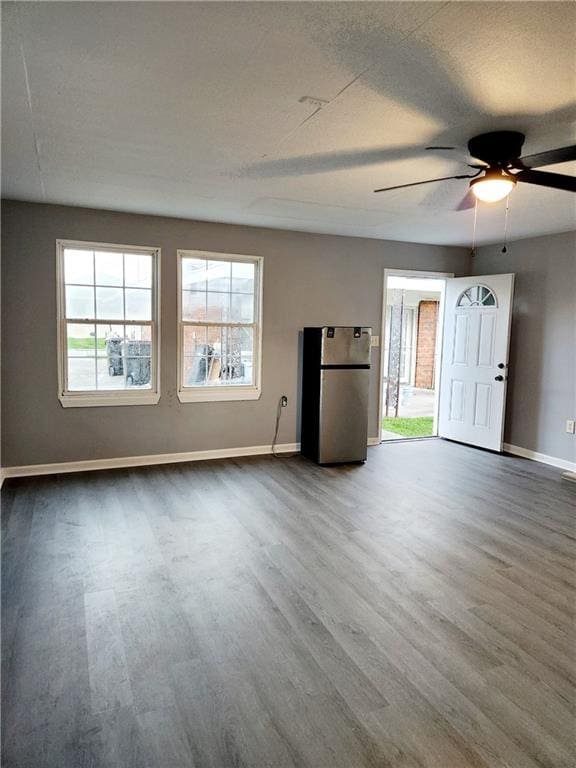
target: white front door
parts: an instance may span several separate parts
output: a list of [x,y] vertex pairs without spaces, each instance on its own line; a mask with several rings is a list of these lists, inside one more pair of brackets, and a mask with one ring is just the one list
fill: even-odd
[[508,367],[508,357],[514,274],[504,274],[446,279],[446,283],[439,411],[439,436],[496,451],[502,451]]

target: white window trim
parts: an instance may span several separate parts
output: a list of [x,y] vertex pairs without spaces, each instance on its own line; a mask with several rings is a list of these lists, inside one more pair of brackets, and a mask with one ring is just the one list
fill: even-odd
[[[58,398],[63,408],[76,407],[128,406],[139,405],[156,405],[160,399],[160,270],[161,249],[157,247],[116,244],[87,241],[57,239],[56,244],[57,321],[58,387]],[[67,391],[67,350],[64,278],[64,248],[115,250],[124,252],[154,255],[152,290],[152,347],[155,358],[155,364],[151,366],[152,382],[152,389],[134,391],[124,390],[105,391],[99,390]]]
[[[177,250],[177,312],[178,334],[177,368],[178,384],[177,394],[180,402],[185,403],[256,400],[261,397],[262,346],[263,326],[263,257],[257,256],[185,249]],[[255,286],[256,294],[255,305],[258,311],[258,322],[254,324],[254,356],[253,369],[255,373],[255,385],[230,385],[187,387],[182,387],[182,365],[183,329],[188,323],[182,320],[181,312],[182,292],[182,259],[187,257],[207,259],[217,261],[242,261],[257,264],[258,279]],[[201,325],[218,325],[218,323],[205,323]],[[226,327],[235,325],[232,323],[223,323]]]

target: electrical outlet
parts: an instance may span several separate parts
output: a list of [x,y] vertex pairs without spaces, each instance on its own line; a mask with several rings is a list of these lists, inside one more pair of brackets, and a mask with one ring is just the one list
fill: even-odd
[[287,407],[288,403],[288,399],[286,395],[283,395],[281,398],[281,407]]
[[371,338],[371,347],[379,347],[380,341],[380,340],[379,336],[375,335],[372,335]]
[[575,434],[576,423],[575,420],[566,420],[566,432],[570,434]]

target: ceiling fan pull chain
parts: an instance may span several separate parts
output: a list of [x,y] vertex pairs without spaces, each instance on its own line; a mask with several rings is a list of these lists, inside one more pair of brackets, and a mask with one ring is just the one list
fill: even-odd
[[501,251],[502,255],[507,253],[508,231],[509,218],[510,200],[510,194],[506,200],[505,218],[504,237],[504,243],[503,247]]
[[474,212],[473,224],[472,245],[471,249],[470,254],[473,258],[476,254],[476,235],[477,221],[478,203],[478,199],[475,199]]

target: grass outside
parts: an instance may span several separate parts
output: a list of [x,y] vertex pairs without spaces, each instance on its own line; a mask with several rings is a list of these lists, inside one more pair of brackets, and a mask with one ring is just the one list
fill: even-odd
[[382,428],[387,431],[396,433],[406,437],[421,437],[433,435],[433,417],[415,417],[411,418],[384,418],[382,422]]
[[[68,349],[78,349],[93,350],[95,343],[95,339],[92,337],[85,338],[68,338]],[[105,349],[105,339],[98,339],[96,345],[98,349]]]

